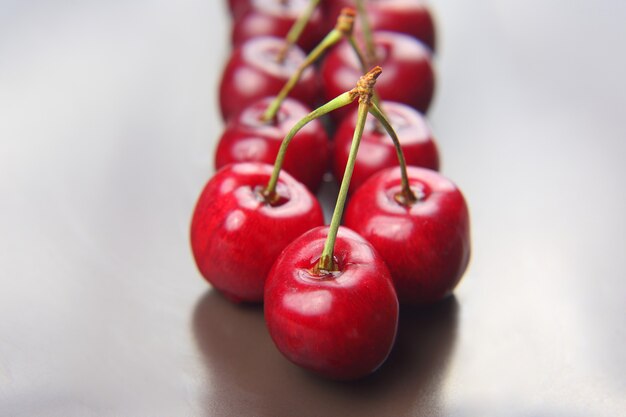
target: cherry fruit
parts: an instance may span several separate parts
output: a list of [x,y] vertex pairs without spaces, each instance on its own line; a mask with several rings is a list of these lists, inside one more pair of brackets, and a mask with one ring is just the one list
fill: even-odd
[[[439,170],[439,153],[430,127],[424,116],[412,108],[402,103],[383,101],[381,105],[397,135],[401,145],[407,165],[418,166],[435,170]],[[395,148],[387,133],[380,125],[373,116],[368,115],[350,184],[350,193],[354,192],[369,177],[382,169],[399,165]],[[336,178],[340,181],[343,176],[351,147],[352,135],[356,127],[358,115],[355,111],[344,119],[338,127],[334,137],[333,171]]]
[[[273,0],[251,0],[248,8],[235,19],[232,34],[233,45],[238,46],[247,40],[260,36],[286,37],[293,25],[300,15],[306,12],[310,2],[309,0],[289,0],[285,1]],[[311,15],[297,43],[304,51],[311,51],[324,37],[324,23],[321,11],[318,7]]]
[[[383,100],[402,102],[424,113],[427,111],[434,93],[435,83],[435,77],[430,50],[422,43],[410,36],[398,33],[378,31],[373,33],[373,39],[376,52],[377,64],[384,68],[387,75],[377,80],[376,91]],[[361,65],[349,43],[344,41],[331,50],[322,64],[321,75],[326,99],[332,98],[351,88],[352,84],[362,73]],[[333,114],[338,120],[346,116],[350,109],[355,109],[355,104],[343,108]]]
[[322,211],[316,199],[305,187],[286,172],[280,172],[275,189],[275,194],[271,201],[262,193],[269,180],[273,169],[271,165],[256,163],[230,164],[219,171],[208,181],[197,202],[191,224],[191,246],[198,269],[208,282],[234,302],[260,302],[263,298],[264,281],[273,263],[283,249],[297,237],[308,230],[324,224]]
[[236,20],[248,10],[250,9],[251,5],[251,0],[228,0],[230,12],[234,19]]
[[[296,123],[311,112],[307,107],[293,99],[286,99],[281,105],[274,119],[267,122],[263,120],[264,113],[275,98],[267,97],[252,104],[228,121],[224,132],[218,144],[215,159],[216,170],[232,162],[261,162],[273,164],[278,154],[282,141]],[[317,190],[327,169],[329,152],[328,147],[329,140],[325,131],[319,120],[313,120],[297,132],[286,153],[282,168],[313,191]]]
[[271,336],[278,349],[291,361],[305,368],[330,378],[344,380],[362,377],[374,371],[385,361],[395,341],[398,319],[398,302],[387,267],[375,250],[366,240],[347,228],[339,228],[334,253],[337,268],[334,272],[316,269],[329,229],[328,227],[318,227],[304,234],[286,248],[273,266],[267,278],[265,289],[265,318]]
[[[393,31],[407,34],[413,36],[421,41],[434,51],[435,47],[435,24],[431,11],[424,0],[366,0],[364,4],[368,20],[372,30]],[[336,0],[328,3],[328,16],[332,18],[338,14],[342,7],[356,7],[356,0]],[[358,22],[355,31],[357,34],[361,31],[361,26]]]
[[345,225],[360,234],[376,248],[389,267],[400,302],[408,304],[423,304],[436,302],[451,293],[460,280],[468,264],[470,256],[470,237],[469,214],[463,195],[453,182],[435,171],[414,167],[407,167],[409,186],[417,198],[413,203],[401,198],[401,171],[399,167],[385,169],[369,178],[353,195],[346,210]]
[[[244,42],[241,46],[235,49],[225,68],[220,85],[220,105],[223,118],[226,120],[247,106],[264,97],[276,95],[283,87],[305,59],[304,52],[296,46],[291,47],[282,59],[278,59],[285,43],[284,39],[272,37],[258,37]],[[317,81],[313,68],[306,68],[302,73],[299,80],[290,93],[290,97],[297,99],[310,106],[314,105],[317,100]]]

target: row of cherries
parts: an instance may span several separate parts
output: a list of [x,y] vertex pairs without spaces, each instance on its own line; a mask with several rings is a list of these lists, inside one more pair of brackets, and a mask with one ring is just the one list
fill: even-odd
[[[191,245],[198,268],[207,281],[234,302],[263,302],[269,332],[279,350],[294,363],[333,379],[355,379],[373,372],[385,361],[395,341],[400,303],[413,305],[434,303],[451,293],[466,269],[470,256],[469,215],[462,193],[451,181],[440,175],[438,151],[424,116],[434,92],[434,74],[431,57],[434,44],[434,27],[431,16],[421,0],[321,1],[291,0],[230,0],[235,48],[221,78],[220,103],[226,127],[218,143],[215,161],[217,173],[210,179],[199,197],[191,223]],[[329,165],[330,156],[335,177],[342,182],[330,226],[325,226],[321,206],[314,196]],[[325,38],[318,35],[330,16],[340,16]],[[331,143],[319,117],[328,117],[335,134]],[[318,73],[311,64],[328,50]],[[376,67],[365,74],[365,62],[378,63],[384,68]],[[359,18],[353,26],[354,12],[341,6],[358,7]],[[339,227],[348,195],[343,227]],[[323,98],[329,101],[311,113]],[[395,29],[410,33],[390,32]]]

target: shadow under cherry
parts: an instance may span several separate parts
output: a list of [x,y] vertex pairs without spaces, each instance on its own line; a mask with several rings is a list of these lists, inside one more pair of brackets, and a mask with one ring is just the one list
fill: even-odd
[[299,415],[304,417],[324,415],[359,416],[403,415],[418,416],[423,415],[434,416],[444,414],[441,391],[455,346],[459,306],[456,298],[450,297],[435,305],[422,308],[401,308],[397,342],[388,359],[378,371],[358,381],[346,382],[330,381],[297,367],[284,358],[275,347],[265,326],[262,305],[235,305],[212,289],[200,298],[193,312],[193,331],[198,349],[202,353],[207,375],[206,414],[211,416],[244,415],[275,417]]

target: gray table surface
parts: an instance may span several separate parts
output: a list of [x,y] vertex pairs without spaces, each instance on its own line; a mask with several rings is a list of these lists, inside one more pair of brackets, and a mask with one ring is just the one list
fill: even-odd
[[[624,191],[626,142],[626,2],[609,0],[586,2],[531,0],[431,1],[439,24],[438,91],[430,116],[442,152],[443,172],[458,183],[469,201],[472,216],[473,260],[455,297],[427,311],[403,311],[398,342],[390,359],[376,375],[356,383],[332,383],[311,375],[288,363],[271,344],[259,307],[235,307],[209,289],[197,272],[188,247],[188,224],[196,197],[212,171],[213,149],[222,127],[216,102],[217,83],[229,50],[229,21],[222,1],[104,1],[0,0],[0,416],[626,416],[626,275],[626,200]],[[330,203],[334,187],[326,187],[323,198]]]

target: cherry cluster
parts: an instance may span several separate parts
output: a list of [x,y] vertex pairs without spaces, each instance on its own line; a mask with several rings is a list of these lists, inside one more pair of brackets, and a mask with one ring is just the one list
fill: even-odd
[[[395,342],[400,304],[409,306],[435,303],[451,293],[467,268],[470,253],[469,216],[464,198],[453,182],[439,174],[439,153],[425,116],[434,92],[433,56],[435,32],[432,15],[421,0],[228,0],[233,19],[233,52],[224,70],[220,88],[220,107],[226,125],[215,152],[216,173],[207,183],[198,200],[191,223],[191,246],[198,269],[208,282],[233,302],[263,302],[267,327],[278,349],[294,363],[333,379],[355,379],[373,372],[385,361]],[[325,226],[322,210],[315,194],[329,168],[341,184],[330,226]]]

